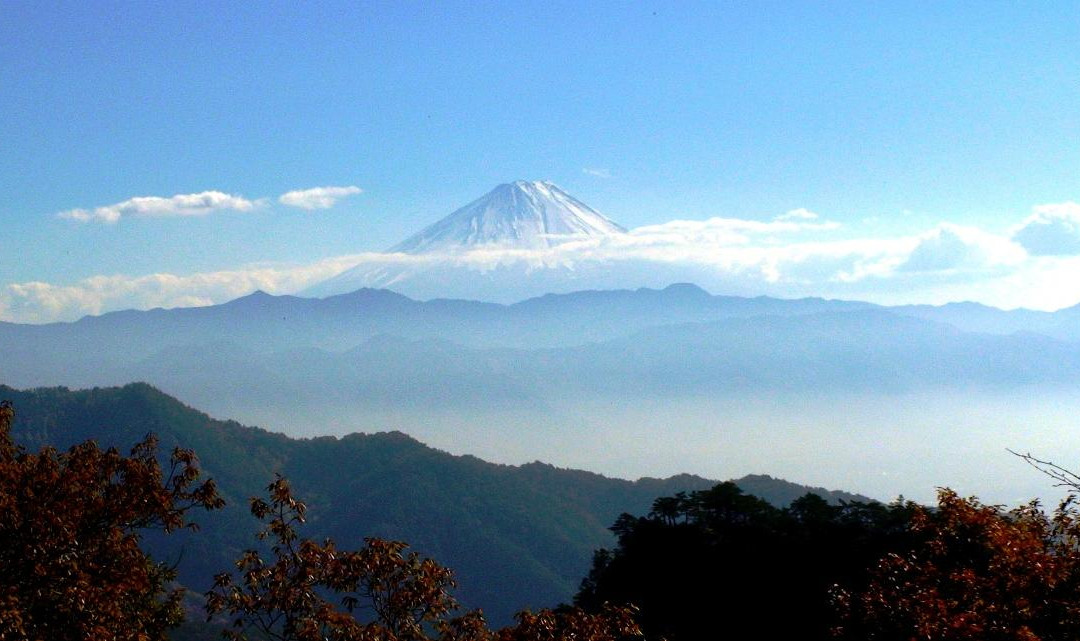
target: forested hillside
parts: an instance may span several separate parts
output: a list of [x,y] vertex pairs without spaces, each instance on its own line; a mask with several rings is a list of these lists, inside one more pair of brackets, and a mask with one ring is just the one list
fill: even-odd
[[[197,534],[149,535],[148,543],[159,558],[178,560],[182,581],[201,592],[213,574],[227,567],[250,542],[255,527],[246,512],[247,497],[258,495],[277,472],[286,475],[311,508],[306,535],[316,539],[329,535],[344,546],[355,546],[367,535],[403,540],[455,570],[462,586],[459,596],[468,607],[482,606],[493,620],[501,623],[520,608],[546,606],[570,599],[587,570],[593,550],[613,543],[608,528],[621,512],[644,512],[657,496],[710,487],[714,482],[688,475],[631,482],[539,463],[517,466],[495,465],[470,456],[454,456],[428,447],[401,433],[356,434],[340,438],[293,439],[233,422],[215,420],[142,383],[123,387],[75,391],[59,388],[22,391],[0,386],[0,396],[15,403],[15,438],[32,449],[48,444],[63,447],[88,439],[125,449],[151,431],[159,436],[163,452],[177,445],[195,449],[207,474],[216,479],[228,505],[222,512],[199,516],[203,530]],[[782,505],[807,489],[768,477],[747,478],[747,489]],[[838,493],[832,498],[857,498]]]

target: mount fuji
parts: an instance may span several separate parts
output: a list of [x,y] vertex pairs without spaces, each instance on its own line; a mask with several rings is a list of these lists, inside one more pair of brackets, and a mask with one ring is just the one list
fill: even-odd
[[388,251],[412,254],[457,251],[484,246],[494,246],[523,249],[539,249],[552,247],[571,239],[624,233],[625,229],[550,182],[517,181],[498,186],[483,196],[393,247]]
[[388,288],[416,298],[456,297],[505,302],[550,292],[565,292],[595,286],[597,266],[587,266],[560,261],[554,252],[559,246],[576,241],[595,241],[626,234],[624,228],[552,183],[544,181],[517,181],[497,186],[486,194],[392,247],[384,254],[360,264],[305,291],[304,295],[325,296],[349,292],[363,287]]

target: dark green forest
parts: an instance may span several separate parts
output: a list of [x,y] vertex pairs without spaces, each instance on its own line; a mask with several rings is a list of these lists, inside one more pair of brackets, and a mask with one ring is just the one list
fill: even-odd
[[845,502],[831,504],[816,494],[806,494],[783,509],[743,492],[736,484],[727,481],[706,490],[657,498],[647,516],[621,515],[611,528],[618,538],[617,547],[596,552],[592,568],[575,599],[575,604],[594,609],[606,602],[633,603],[641,607],[641,622],[648,637],[681,640],[708,638],[827,639],[837,620],[829,598],[833,585],[855,586],[866,582],[867,569],[887,553],[909,548],[913,541],[908,526],[915,507],[909,503]]

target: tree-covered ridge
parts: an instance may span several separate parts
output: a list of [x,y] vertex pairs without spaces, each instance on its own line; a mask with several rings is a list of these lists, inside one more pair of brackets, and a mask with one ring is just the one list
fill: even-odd
[[457,585],[452,570],[409,549],[408,543],[367,537],[359,550],[342,549],[329,537],[321,542],[302,536],[300,529],[307,521],[307,505],[294,497],[288,480],[279,476],[267,488],[267,498],[253,497],[250,501],[250,513],[265,525],[255,537],[266,544],[261,549],[246,549],[230,571],[216,574],[213,589],[207,593],[205,607],[209,621],[224,613],[222,637],[235,641],[631,641],[642,638],[634,607],[604,605],[595,613],[565,606],[516,613],[515,624],[493,630],[481,610],[463,611],[451,591]]
[[212,479],[200,481],[201,472],[195,452],[175,448],[163,468],[153,434],[136,444],[127,456],[89,440],[61,452],[47,445],[34,453],[15,443],[11,431],[15,411],[9,401],[0,401],[0,638],[5,641],[55,640],[154,641],[203,639],[214,632],[234,641],[626,641],[642,637],[632,607],[606,607],[594,614],[575,607],[518,612],[515,625],[492,630],[480,609],[463,612],[450,590],[456,585],[452,570],[409,550],[407,543],[367,537],[359,550],[341,549],[329,537],[321,543],[301,536],[297,528],[306,523],[307,505],[293,497],[289,481],[279,476],[267,487],[268,497],[250,499],[250,513],[265,525],[254,537],[269,555],[265,561],[257,546],[246,549],[230,571],[219,572],[205,598],[206,623],[174,630],[184,619],[184,588],[175,585],[176,567],[149,556],[141,538],[148,531],[198,530],[188,514],[196,508],[215,510],[225,506]]
[[[610,546],[613,540],[607,528],[621,512],[646,512],[655,496],[708,488],[715,482],[688,475],[631,482],[539,463],[513,466],[491,464],[471,456],[454,456],[425,446],[402,433],[356,434],[341,438],[297,439],[209,417],[144,384],[81,390],[47,388],[25,391],[0,386],[0,395],[13,401],[18,409],[14,430],[17,440],[33,449],[49,443],[63,448],[92,438],[102,445],[126,447],[153,431],[165,452],[177,446],[193,449],[229,504],[222,512],[207,516],[206,528],[197,536],[146,536],[157,557],[180,561],[181,580],[199,590],[208,577],[234,559],[253,529],[242,506],[277,473],[287,475],[312,508],[311,537],[331,536],[342,545],[357,545],[366,535],[409,541],[416,549],[454,568],[462,586],[458,596],[467,607],[482,606],[495,623],[506,623],[513,612],[523,607],[542,607],[571,599],[595,549]],[[782,505],[799,486],[775,480],[762,486]]]
[[[941,488],[935,508],[906,502],[830,504],[810,493],[781,510],[745,493],[730,482],[709,489],[658,498],[647,516],[621,515],[614,525],[618,547],[599,551],[575,601],[589,610],[605,602],[634,603],[640,608],[639,620],[647,639],[706,639],[889,641],[1075,641],[1080,632],[1080,514],[1073,494],[1048,513],[1035,501],[1010,510]],[[1026,459],[1074,492],[1080,491],[1080,475],[1027,454]]]
[[633,603],[642,609],[640,621],[648,638],[665,638],[674,641],[709,638],[827,640],[836,618],[829,594],[834,585],[859,586],[867,581],[867,569],[887,553],[910,548],[914,535],[908,526],[917,507],[909,503],[845,502],[833,505],[815,494],[806,494],[783,509],[743,492],[735,483],[725,482],[706,490],[678,493],[656,499],[646,516],[621,515],[610,529],[619,537],[616,548],[599,550],[574,602],[591,609],[606,603]]
[[343,545],[356,545],[367,535],[409,541],[419,550],[455,568],[462,587],[458,596],[467,607],[482,606],[495,623],[508,622],[510,614],[523,607],[541,607],[568,600],[586,569],[593,550],[612,543],[607,527],[620,512],[645,510],[656,495],[711,486],[711,481],[691,476],[630,482],[538,463],[519,466],[494,465],[471,456],[454,456],[427,447],[401,433],[357,434],[342,438],[293,439],[233,422],[215,420],[144,384],[74,391],[58,388],[22,391],[0,386],[0,396],[13,401],[18,409],[14,430],[16,440],[33,450],[47,444],[63,448],[92,438],[103,446],[128,447],[153,431],[165,452],[179,445],[199,452],[203,469],[216,481],[229,506],[207,518],[200,535],[146,536],[147,543],[157,558],[178,562],[182,581],[197,590],[242,550],[253,528],[242,506],[278,472],[288,476],[313,508],[309,534],[316,538],[330,536]]
[[[205,521],[205,530],[178,548],[163,545],[151,535],[178,537],[190,509],[222,507],[215,481],[196,482],[207,471],[191,450],[175,448],[167,459],[151,434],[138,441],[128,457],[89,440],[62,451],[46,445],[36,453],[11,439],[11,405],[0,403],[0,528],[0,639],[46,638],[162,639],[181,614],[182,592],[169,582],[184,551],[193,552],[217,577],[198,612],[227,615],[210,625],[191,623],[170,638],[200,640],[227,624],[237,639],[373,641],[623,641],[636,637],[673,640],[702,638],[978,641],[1070,641],[1076,637],[1080,596],[1080,515],[1071,496],[1050,516],[1035,502],[1010,511],[941,489],[936,510],[908,503],[835,502],[807,493],[783,508],[747,494],[733,482],[657,497],[644,517],[624,512],[613,523],[617,547],[598,550],[573,606],[519,613],[516,624],[490,626],[481,612],[458,607],[451,570],[406,543],[361,533],[361,539],[344,542],[301,535],[297,527],[332,523],[334,518],[309,519],[308,505],[293,498],[290,484],[280,475],[267,487],[269,498],[249,500],[251,514],[264,523],[262,549],[230,519]],[[52,407],[28,421],[35,439],[64,432],[58,422],[90,407],[113,410],[109,418],[124,429],[102,431],[110,440],[126,432],[130,397],[143,401],[147,424],[162,420],[161,403],[228,433],[239,426],[214,422],[142,384],[80,393],[52,389],[23,393]],[[434,462],[445,474],[458,458],[486,474],[479,459],[443,455],[398,434],[372,441],[384,465],[375,472],[397,473],[385,461],[400,455],[393,444],[413,444],[403,457],[415,472]],[[241,427],[271,460],[291,464],[290,440]],[[573,471],[564,483],[581,497],[605,482],[638,485]],[[1080,475],[1025,454],[1026,460],[1072,489],[1080,491]],[[540,464],[490,467],[528,472],[530,481],[569,472]],[[325,508],[336,509],[337,494],[328,491],[321,499]],[[227,454],[245,450],[226,437],[220,440]],[[520,568],[508,566],[516,581],[531,580]],[[362,450],[368,436],[343,439]],[[559,485],[540,481],[562,497]],[[314,439],[323,448],[336,439]],[[349,459],[326,453],[332,463]],[[498,583],[497,573],[481,579]]]

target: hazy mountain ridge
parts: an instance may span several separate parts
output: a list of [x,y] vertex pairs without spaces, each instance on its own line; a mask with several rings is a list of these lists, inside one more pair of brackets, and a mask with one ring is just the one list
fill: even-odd
[[[159,437],[163,453],[175,446],[194,447],[207,474],[215,478],[230,505],[223,513],[196,515],[203,531],[194,535],[150,536],[147,542],[161,559],[179,559],[183,582],[196,588],[205,587],[213,573],[227,568],[240,550],[251,545],[256,522],[246,515],[246,498],[260,493],[276,472],[286,473],[311,508],[307,536],[332,536],[343,546],[358,545],[362,536],[377,535],[405,540],[458,571],[462,598],[469,606],[481,605],[495,621],[505,621],[511,612],[525,606],[545,606],[569,598],[586,571],[593,549],[613,542],[607,528],[620,512],[646,513],[655,497],[712,486],[712,481],[688,475],[631,482],[539,463],[514,466],[491,464],[471,456],[453,456],[428,447],[399,432],[297,440],[233,422],[215,420],[141,383],[122,387],[75,391],[59,388],[22,391],[0,386],[0,396],[16,403],[15,438],[33,449],[48,444],[64,447],[88,439],[125,449],[151,431]],[[800,486],[768,477],[748,477],[746,490],[783,505],[805,491]],[[864,497],[831,491],[830,500],[859,500]]]
[[[513,410],[565,425],[567,419],[549,411],[552,399],[647,398],[776,390],[895,392],[920,389],[1011,388],[1028,385],[1068,386],[1080,381],[1080,344],[1025,330],[1011,333],[976,333],[969,326],[1013,329],[1031,321],[1044,328],[1051,323],[1064,338],[1078,316],[1072,309],[1052,314],[968,306],[889,308],[844,300],[716,297],[692,285],[674,285],[662,290],[587,291],[534,298],[510,305],[444,299],[421,302],[386,290],[363,290],[324,299],[254,294],[212,307],[113,313],[69,323],[0,326],[0,382],[16,386],[65,385],[76,387],[146,381],[207,410],[288,430],[302,424],[305,433],[339,433],[385,426],[379,417],[357,421],[357,416],[408,408],[469,412],[476,409]],[[404,417],[393,425],[411,432],[414,418]]]
[[580,291],[568,294],[552,294],[507,305],[441,298],[422,302],[385,290],[360,289],[352,293],[318,299],[255,293],[224,304],[204,307],[115,312],[67,323],[36,325],[0,323],[0,355],[5,356],[0,374],[7,382],[46,384],[64,381],[18,380],[32,360],[45,364],[65,361],[65,367],[79,369],[78,359],[88,359],[90,371],[107,370],[112,364],[135,363],[168,347],[229,341],[264,354],[304,346],[336,351],[349,350],[382,333],[409,339],[439,338],[469,347],[511,347],[533,349],[576,346],[615,339],[655,326],[758,316],[789,316],[826,312],[845,312],[876,309],[898,315],[945,323],[964,331],[990,334],[1039,333],[1065,341],[1080,337],[1080,315],[1071,309],[1053,313],[1024,310],[1005,311],[979,306],[913,306],[889,308],[861,302],[814,299],[747,298],[711,295],[692,285],[673,285],[661,290]]

